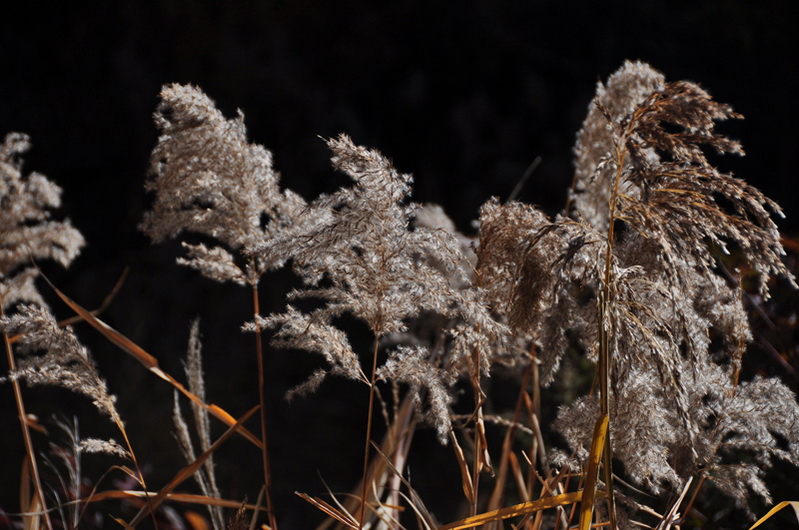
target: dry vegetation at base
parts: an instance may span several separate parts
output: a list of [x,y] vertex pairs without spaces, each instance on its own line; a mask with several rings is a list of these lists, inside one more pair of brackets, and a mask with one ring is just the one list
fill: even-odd
[[[111,392],[68,322],[57,322],[38,291],[36,260],[52,259],[68,266],[85,242],[69,221],[51,221],[51,211],[59,206],[61,190],[40,174],[23,175],[21,156],[30,147],[26,136],[12,132],[0,149],[0,295],[5,351],[26,450],[19,522],[27,527],[76,528],[151,525],[161,528],[242,528],[281,525],[281,506],[274,503],[268,432],[278,428],[265,405],[265,371],[279,347],[319,354],[325,363],[287,397],[313,401],[313,392],[332,375],[364,388],[361,479],[349,495],[299,495],[327,521],[320,528],[502,528],[636,527],[661,528],[713,525],[702,498],[721,492],[754,520],[751,502],[776,503],[765,473],[777,461],[799,466],[799,405],[793,392],[777,378],[745,374],[742,367],[753,336],[748,313],[754,307],[765,320],[773,277],[796,289],[774,218],[783,215],[778,205],[746,182],[716,169],[707,158],[713,154],[743,154],[740,144],[715,131],[716,122],[741,117],[692,82],[670,82],[647,64],[627,62],[598,89],[576,141],[574,179],[564,211],[552,218],[530,204],[491,198],[481,207],[475,237],[460,234],[440,207],[411,201],[412,180],[378,151],[359,146],[345,135],[327,140],[333,166],[353,183],[310,201],[280,186],[270,151],[248,141],[243,114],[227,119],[197,86],[165,85],[154,120],[160,132],[146,188],[154,200],[140,227],[155,243],[181,237],[186,254],[178,262],[213,280],[245,286],[252,292],[251,319],[242,330],[254,334],[253,369],[258,369],[259,385],[251,389],[253,408],[236,418],[217,404],[222,397],[206,395],[199,322],[192,322],[184,375],[166,373],[154,356],[102,321],[102,317],[50,285],[60,300],[112,344],[139,361],[155,383],[174,387],[174,434],[185,462],[175,462],[172,481],[147,485],[133,440],[149,433],[128,432]],[[38,426],[26,412],[24,382],[30,386],[52,385],[85,395],[115,426],[119,439],[81,438],[76,422],[60,422],[71,443],[46,458],[30,434]],[[433,426],[440,444],[448,446],[460,472],[449,479],[463,491],[463,519],[442,525],[415,490],[408,462],[418,427]],[[265,487],[233,500],[215,474],[215,451],[233,436],[252,444],[252,469]],[[557,387],[565,357],[590,361],[594,379],[587,394],[549,406],[558,406],[554,421],[542,422],[542,393]],[[278,312],[262,313],[258,288],[267,273],[288,266],[302,283]],[[499,371],[520,385],[515,407],[501,414],[487,410],[486,382]],[[81,473],[81,458],[98,451],[114,455],[119,464],[107,472],[132,485],[123,489]],[[371,347],[357,348],[344,319],[360,320],[369,329]],[[187,511],[183,521],[171,505],[205,505],[205,515]],[[41,464],[60,472],[60,483],[44,483]],[[552,448],[553,431],[564,443]]]

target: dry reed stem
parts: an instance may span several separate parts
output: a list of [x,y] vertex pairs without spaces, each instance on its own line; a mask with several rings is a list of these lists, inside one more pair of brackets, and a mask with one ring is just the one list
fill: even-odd
[[[610,312],[611,286],[615,279],[612,273],[612,265],[615,236],[616,212],[619,194],[619,188],[622,178],[626,152],[622,143],[617,143],[616,148],[616,172],[609,202],[609,208],[604,278],[599,302],[599,328],[600,346],[598,370],[600,387],[600,404],[601,416],[598,422],[605,418],[610,422],[610,362],[609,330],[606,324]],[[603,454],[608,504],[608,512],[612,530],[616,530],[616,523],[615,502],[613,484],[611,430],[608,425],[604,439],[604,449]],[[630,120],[626,132],[628,136],[632,134],[632,127],[635,120]],[[581,527],[583,523],[581,511]]]
[[373,420],[374,404],[376,388],[376,382],[377,362],[379,343],[379,333],[376,332],[373,347],[372,366],[370,380],[368,413],[363,462],[362,488],[361,495],[361,503],[359,513],[359,529],[363,528],[365,521],[365,510],[367,502],[368,476],[369,459],[371,435]]
[[522,473],[521,470],[518,458],[515,453],[510,452],[509,457],[510,464],[512,471],[512,476],[514,479],[521,499],[526,502],[530,500],[530,496],[528,493],[528,486]]
[[[583,491],[579,521],[579,526],[580,530],[587,530],[590,528],[594,507],[600,462],[606,447],[606,441],[608,432],[609,420],[607,414],[602,414],[597,421],[593,435],[586,476],[582,491]],[[615,522],[612,522],[612,527],[615,528]],[[610,474],[606,468],[606,475]]]
[[218,405],[205,403],[172,376],[161,369],[156,358],[122,334],[95,316],[59,290],[48,280],[46,276],[42,275],[58,297],[82,318],[115,345],[133,357],[152,373],[167,382],[194,403],[206,410],[229,427],[235,426],[237,431],[260,449],[263,444],[257,437],[244,427],[236,424],[236,419]]
[[[260,411],[262,462],[263,462],[264,486],[265,499],[269,522],[270,526],[275,530],[277,530],[277,526],[271,494],[271,473],[268,446],[265,399],[264,360],[261,329],[258,326],[255,331],[258,373]],[[260,314],[260,307],[257,283],[252,283],[252,294],[254,318]]]
[[799,501],[782,501],[771,509],[768,513],[761,518],[754,524],[750,528],[749,530],[753,530],[758,527],[773,516],[777,512],[788,506],[792,507],[796,515],[797,521],[799,521]]
[[474,497],[475,493],[473,487],[473,483],[467,460],[461,447],[454,431],[450,431],[450,438],[455,455],[461,474],[461,482],[464,495],[471,506],[474,502]]
[[[20,384],[18,380],[12,378],[12,385],[19,419],[22,431],[26,452],[27,458],[33,477],[34,492],[40,504],[40,509],[41,515],[44,519],[47,528],[52,529],[53,527],[49,514],[45,500],[30,432],[27,421],[27,416],[22,396]],[[3,332],[3,340],[10,372],[16,371],[16,366],[13,351],[8,335]],[[0,317],[4,316],[1,301],[0,303]]]
[[[200,494],[180,493],[171,492],[165,495],[166,500],[187,504],[208,505],[217,506],[225,508],[237,509],[243,506],[247,510],[257,512],[266,511],[266,507],[262,508],[257,504],[250,504],[228,499],[219,499]],[[139,490],[109,490],[89,495],[63,504],[66,506],[73,504],[86,504],[99,502],[110,499],[140,499],[148,497],[153,497],[153,493]]]
[[[472,479],[472,492],[471,515],[476,515],[479,498],[479,490],[480,474],[484,469],[492,471],[492,467],[488,450],[483,411],[485,396],[481,386],[482,364],[479,351],[476,347],[472,352],[472,360],[471,365],[473,369],[470,379],[475,399],[474,422],[474,455]],[[478,324],[476,333],[480,334],[480,325]]]
[[[127,278],[129,271],[129,267],[125,267],[122,273],[112,289],[104,298],[99,306],[90,312],[93,316],[98,316],[105,311],[116,296]],[[85,320],[80,315],[76,315],[62,320],[58,322],[58,327],[65,327]],[[9,337],[9,341],[12,345],[21,338],[21,334],[19,334]]]
[[358,529],[359,525],[358,521],[348,514],[335,508],[325,501],[317,497],[312,497],[306,493],[296,492],[296,495],[310,503],[324,513],[343,524],[349,528]]
[[[495,521],[503,520],[514,517],[536,512],[546,509],[572,504],[582,501],[583,491],[575,491],[577,492],[566,493],[537,500],[518,504],[500,509],[473,516],[439,527],[439,530],[461,530],[478,526]],[[604,496],[600,494],[596,497]]]
[[682,523],[688,515],[692,509],[694,503],[698,496],[698,494],[704,484],[706,480],[706,474],[700,474],[699,482],[695,488],[683,515],[678,524],[682,524]]

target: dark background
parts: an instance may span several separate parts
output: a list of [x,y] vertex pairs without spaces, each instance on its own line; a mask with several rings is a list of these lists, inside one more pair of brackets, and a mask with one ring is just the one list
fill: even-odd
[[[347,183],[331,170],[323,138],[346,131],[358,143],[380,149],[402,171],[415,173],[414,200],[439,202],[465,232],[489,196],[507,197],[531,162],[540,155],[542,162],[519,197],[555,213],[562,207],[571,178],[571,148],[598,80],[606,78],[627,59],[646,60],[671,80],[686,79],[701,83],[717,100],[731,104],[747,119],[723,125],[722,131],[742,141],[748,157],[718,159],[720,167],[748,180],[785,207],[787,218],[780,224],[788,234],[798,231],[799,206],[792,186],[798,140],[796,1],[669,1],[613,2],[402,2],[390,7],[354,2],[145,2],[70,3],[64,12],[31,2],[15,17],[4,14],[0,26],[0,132],[19,131],[31,135],[35,148],[25,156],[25,171],[40,171],[65,188],[63,213],[85,234],[89,245],[67,273],[44,265],[61,288],[89,309],[97,305],[127,266],[131,274],[104,319],[158,357],[165,369],[179,376],[191,317],[200,316],[207,358],[209,399],[237,415],[256,403],[252,337],[236,332],[250,310],[248,292],[235,286],[217,285],[172,264],[179,250],[175,242],[153,247],[136,229],[148,200],[142,188],[156,134],[151,118],[162,83],[198,84],[229,117],[242,108],[252,140],[272,150],[284,184],[309,199]],[[347,383],[326,383],[318,395],[289,404],[281,399],[285,390],[302,381],[317,363],[305,354],[271,352],[267,377],[279,515],[287,528],[302,528],[317,516],[293,491],[324,492],[318,473],[338,492],[352,488],[359,475],[366,390]],[[171,436],[169,388],[83,325],[77,331],[92,350],[128,422],[134,447],[151,474],[151,486],[163,485],[180,463]],[[14,511],[22,446],[11,393],[5,384],[0,390],[0,507]],[[435,476],[457,477],[450,450],[432,447],[411,469],[415,476],[434,463],[445,470],[417,484],[441,519],[453,516],[461,492],[457,479],[436,482]],[[219,455],[224,495],[238,499],[250,494],[257,455],[243,442],[232,440]],[[114,435],[112,428],[94,420],[84,400],[56,391],[25,391],[29,407],[43,418],[79,411],[85,435]],[[266,310],[279,310],[290,278],[280,273],[261,286]],[[58,315],[70,315],[61,304],[52,303]],[[102,468],[112,461],[90,456]]]

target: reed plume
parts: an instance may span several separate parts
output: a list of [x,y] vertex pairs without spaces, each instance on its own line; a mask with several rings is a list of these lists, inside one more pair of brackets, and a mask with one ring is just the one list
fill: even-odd
[[[795,286],[793,277],[780,259],[784,253],[773,217],[783,215],[778,205],[749,184],[711,166],[707,152],[743,154],[739,144],[715,131],[716,121],[740,117],[728,106],[714,102],[702,88],[690,82],[669,82],[647,64],[628,62],[599,87],[577,141],[575,178],[566,212],[550,220],[525,205],[491,205],[484,223],[485,246],[496,245],[504,259],[502,268],[518,272],[509,282],[508,312],[515,329],[532,334],[540,346],[544,381],[552,381],[566,348],[577,347],[601,367],[607,361],[608,386],[561,409],[555,427],[565,436],[576,460],[563,453],[555,460],[574,463],[587,456],[587,443],[600,412],[610,414],[613,452],[633,481],[657,493],[664,485],[679,488],[690,475],[704,475],[743,502],[749,490],[769,499],[761,474],[774,457],[799,463],[799,408],[791,392],[780,381],[757,379],[737,384],[744,346],[751,337],[739,285],[722,276],[719,257],[734,247],[756,273],[756,290],[768,298],[768,277],[782,276]],[[759,465],[733,464],[734,449],[752,451]],[[518,256],[503,250],[512,237],[519,246]],[[494,274],[498,267],[487,263],[486,274]],[[777,440],[788,441],[783,450]],[[736,419],[746,417],[746,426]]]

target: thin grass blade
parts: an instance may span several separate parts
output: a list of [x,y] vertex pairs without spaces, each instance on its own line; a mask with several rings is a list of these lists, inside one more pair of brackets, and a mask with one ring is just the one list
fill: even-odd
[[[243,504],[239,501],[209,497],[204,495],[183,493],[170,493],[166,495],[166,499],[171,501],[188,504],[211,505],[227,508],[237,509],[243,505],[246,510],[259,511],[266,511],[264,508],[254,504]],[[109,499],[143,499],[148,496],[153,497],[152,493],[139,490],[110,490],[97,493],[89,497],[70,502],[69,504],[80,504],[90,502],[98,502]]]
[[127,530],[135,530],[128,523],[120,518],[118,518],[114,517],[113,519],[124,528]]
[[693,481],[693,477],[689,477],[681,493],[672,506],[668,513],[663,518],[656,530],[670,530],[677,520],[678,510],[682,503]]
[[782,501],[771,509],[769,512],[760,519],[753,525],[751,526],[749,530],[753,530],[759,526],[770,518],[779,511],[787,506],[791,506],[796,514],[797,520],[799,523],[799,501]]
[[458,530],[475,527],[491,522],[498,521],[547,509],[579,502],[583,499],[583,491],[577,491],[544,498],[535,501],[527,502],[488,512],[467,518],[439,527],[439,530]]
[[242,424],[254,414],[260,408],[259,404],[251,409],[244,415],[219,438],[209,449],[205,451],[193,462],[179,471],[171,481],[155,495],[149,503],[135,516],[130,525],[134,527],[153,510],[165,500],[167,495],[173,491],[180,484],[191,477],[214,452],[236,431],[238,426]]
[[[217,405],[204,403],[200,398],[191,392],[169,374],[160,369],[157,359],[135,343],[88,311],[59,290],[43,276],[57,295],[66,304],[77,314],[115,345],[132,356],[151,372],[170,384],[194,403],[207,410],[228,426],[232,426],[236,424],[235,418]],[[252,433],[240,425],[237,431],[261,449],[261,441]]]
[[599,466],[605,444],[605,440],[607,433],[609,419],[607,414],[602,414],[596,423],[593,435],[591,448],[589,456],[588,469],[584,486],[584,494],[582,500],[579,521],[579,526],[580,530],[589,530],[590,528],[596,494],[596,484],[598,476]]
[[456,459],[460,468],[462,479],[462,486],[465,497],[469,503],[474,503],[474,492],[470,470],[463,451],[454,432],[450,431],[450,438],[452,441],[452,446],[456,456]]
[[312,497],[304,493],[296,492],[297,495],[312,504],[320,510],[336,520],[350,528],[358,529],[358,525],[357,521],[341,512],[324,501],[318,498]]
[[421,498],[411,484],[393,464],[387,456],[376,444],[372,443],[373,446],[376,452],[385,460],[386,464],[402,482],[408,490],[412,501],[411,504],[415,512],[421,516],[426,526],[433,528],[436,526],[435,520],[433,516],[423,503]]

